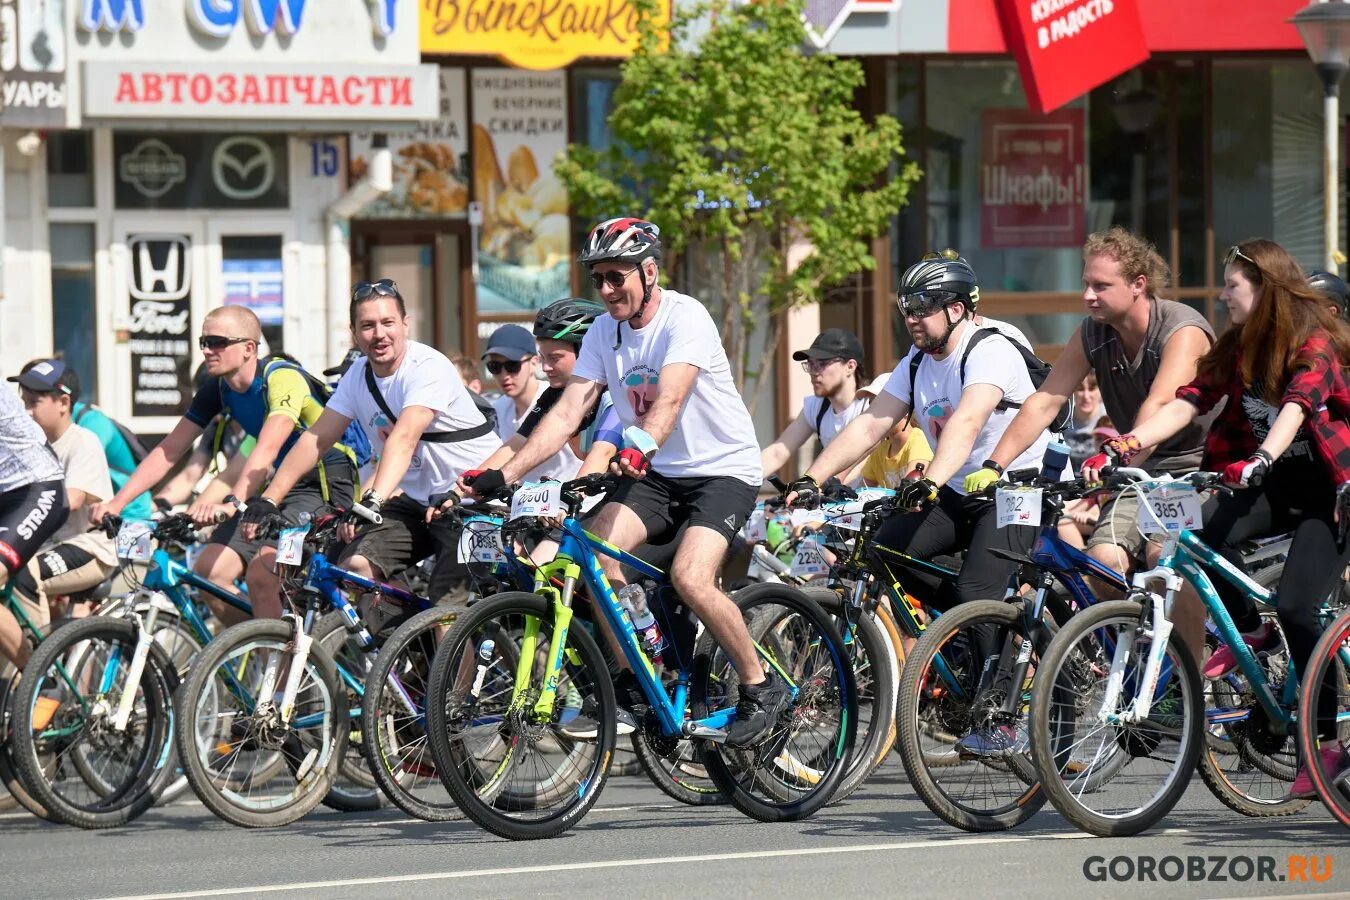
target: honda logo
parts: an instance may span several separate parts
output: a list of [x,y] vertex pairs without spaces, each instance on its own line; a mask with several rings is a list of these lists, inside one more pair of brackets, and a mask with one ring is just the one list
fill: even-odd
[[130,294],[134,299],[172,301],[187,297],[191,284],[190,240],[184,235],[136,235],[128,238],[127,244],[131,259]]

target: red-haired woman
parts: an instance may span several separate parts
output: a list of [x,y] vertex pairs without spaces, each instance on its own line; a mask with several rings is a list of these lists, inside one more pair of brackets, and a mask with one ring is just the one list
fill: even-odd
[[[1203,534],[1208,544],[1241,567],[1236,547],[1242,540],[1294,530],[1294,537],[1277,590],[1277,611],[1296,671],[1302,672],[1320,633],[1317,608],[1338,583],[1347,563],[1346,548],[1337,543],[1336,495],[1350,483],[1350,396],[1344,366],[1350,362],[1350,326],[1329,312],[1323,294],[1310,287],[1301,268],[1281,246],[1267,239],[1250,239],[1231,248],[1225,258],[1223,299],[1233,324],[1199,362],[1195,381],[1178,389],[1177,398],[1129,434],[1108,441],[1106,446],[1125,464],[1142,449],[1154,446],[1227,399],[1207,435],[1204,468],[1223,473],[1225,482],[1239,490],[1206,503]],[[1220,578],[1214,584],[1248,645],[1256,651],[1269,649],[1280,641],[1275,627],[1262,623],[1254,604]],[[1327,689],[1318,699],[1325,768],[1333,773],[1350,766],[1345,749],[1335,739],[1335,695]],[[1218,678],[1235,665],[1234,655],[1225,647],[1211,656],[1202,669],[1206,678]],[[1304,765],[1298,773],[1289,796],[1314,797],[1315,793]]]

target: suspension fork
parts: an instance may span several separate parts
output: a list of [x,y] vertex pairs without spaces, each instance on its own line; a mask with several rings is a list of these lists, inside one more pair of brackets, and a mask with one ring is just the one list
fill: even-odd
[[[1035,594],[1031,601],[1023,601],[1023,634],[1021,644],[1013,664],[1008,686],[1002,705],[1002,712],[1011,716],[1016,714],[1021,703],[1022,689],[1030,669],[1032,652],[1037,647],[1043,647],[1047,632],[1044,617],[1045,598],[1053,586],[1053,577],[1047,570],[1040,574]],[[1011,653],[1011,642],[1016,635],[1010,629],[1005,644],[1005,653]]]
[[[576,575],[565,575],[563,587],[560,594],[555,594],[553,614],[553,629],[548,654],[544,683],[534,707],[533,713],[536,721],[546,722],[552,719],[567,637],[573,613],[571,606],[576,584]],[[521,665],[533,664],[533,652],[528,656],[522,653]],[[536,618],[533,622],[537,639],[539,622]],[[518,671],[517,686],[521,684]],[[528,679],[528,670],[524,671]]]
[[[289,724],[294,712],[295,700],[299,686],[313,643],[311,633],[321,607],[321,597],[317,592],[307,591],[307,601],[303,621],[292,613],[283,614],[283,619],[291,626],[292,634],[289,667],[282,693],[279,709],[282,723]],[[275,691],[282,660],[288,655],[284,653],[270,654],[259,691],[258,707],[270,703]]]
[[[120,733],[126,730],[135,702],[136,688],[140,683],[153,639],[153,635],[159,611],[159,601],[168,602],[161,594],[152,594],[150,608],[144,623],[134,613],[130,618],[136,633],[136,643],[118,706],[113,718],[113,728]],[[105,689],[112,686],[107,684],[108,677],[114,673],[110,671],[105,674]],[[114,668],[114,661],[110,659],[109,667]]]

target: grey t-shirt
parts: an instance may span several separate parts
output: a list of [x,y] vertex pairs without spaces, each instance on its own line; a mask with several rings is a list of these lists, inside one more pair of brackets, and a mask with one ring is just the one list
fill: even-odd
[[[1135,359],[1128,359],[1116,329],[1089,317],[1084,319],[1081,328],[1083,349],[1097,377],[1104,406],[1113,426],[1123,435],[1135,428],[1137,413],[1148,396],[1159,369],[1165,344],[1181,327],[1194,326],[1203,330],[1212,342],[1214,338],[1213,329],[1204,317],[1186,304],[1164,299],[1156,299],[1151,302],[1150,317],[1145,339]],[[1195,471],[1203,457],[1204,429],[1201,423],[1193,423],[1157,447],[1143,465],[1150,473],[1175,473]]]
[[13,389],[0,389],[0,493],[35,483],[63,479],[64,473],[42,430],[26,412],[18,396]]

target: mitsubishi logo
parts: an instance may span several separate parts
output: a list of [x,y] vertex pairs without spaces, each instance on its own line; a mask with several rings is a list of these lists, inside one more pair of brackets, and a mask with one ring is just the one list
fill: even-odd
[[[164,235],[150,234],[129,237],[127,244],[131,259],[130,295],[137,300],[166,301],[180,300],[188,295],[191,282],[190,240],[182,235]],[[140,306],[139,311],[146,315],[159,311]],[[133,331],[150,329],[133,327]]]
[[222,141],[217,146],[212,156],[211,170],[215,185],[224,196],[237,201],[253,200],[264,195],[272,188],[276,173],[275,161],[270,147],[261,139],[249,136],[235,136]]

